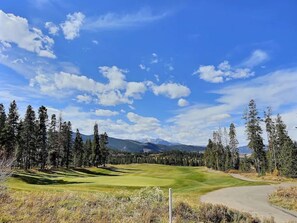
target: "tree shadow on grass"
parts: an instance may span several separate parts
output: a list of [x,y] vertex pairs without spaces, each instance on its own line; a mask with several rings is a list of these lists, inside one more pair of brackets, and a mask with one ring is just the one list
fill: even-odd
[[107,166],[105,167],[100,167],[100,168],[115,172],[125,173],[129,173],[134,172],[141,171],[140,169],[136,169],[135,167],[135,169],[129,168],[119,168],[112,166]]
[[98,172],[92,171],[88,169],[80,168],[75,168],[73,169],[77,172],[80,172],[86,174],[98,176],[120,176],[116,174],[111,174]]
[[69,182],[64,180],[58,179],[60,180],[54,180],[43,177],[35,177],[27,175],[20,175],[14,174],[13,177],[21,180],[29,184],[42,185],[60,185],[71,184],[88,183],[86,182]]

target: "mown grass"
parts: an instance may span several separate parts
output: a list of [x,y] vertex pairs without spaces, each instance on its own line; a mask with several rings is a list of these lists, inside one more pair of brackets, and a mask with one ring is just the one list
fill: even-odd
[[[211,172],[203,167],[181,167],[146,164],[120,165],[104,168],[92,168],[62,169],[43,171],[32,170],[28,171],[17,170],[7,182],[8,190],[0,195],[0,222],[104,222],[168,222],[168,196],[167,192],[169,187],[173,188],[174,212],[174,222],[200,222],[203,218],[203,222],[213,222],[206,219],[210,218],[223,219],[217,222],[256,222],[250,215],[233,212],[226,208],[219,206],[214,208],[199,204],[199,197],[207,192],[226,187],[254,185],[263,184],[259,182],[249,182],[233,178],[227,174],[220,172]],[[238,216],[246,221],[237,220]],[[229,221],[225,219],[234,219]]]
[[258,185],[262,182],[249,182],[233,178],[227,174],[220,172],[209,172],[205,167],[181,167],[160,165],[144,164],[133,164],[131,165],[119,165],[105,168],[69,169],[61,169],[41,172],[34,170],[26,172],[24,171],[17,171],[12,178],[9,179],[8,184],[9,188],[13,190],[40,191],[53,191],[57,192],[65,191],[98,192],[103,192],[115,194],[125,191],[127,193],[133,192],[134,190],[149,186],[157,186],[164,190],[165,195],[169,187],[173,188],[174,196],[177,200],[185,200],[192,205],[198,203],[200,196],[208,192],[221,188],[237,186]]

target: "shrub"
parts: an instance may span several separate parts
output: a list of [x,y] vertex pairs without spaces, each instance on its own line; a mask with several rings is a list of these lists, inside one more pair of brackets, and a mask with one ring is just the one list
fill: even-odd
[[233,223],[259,223],[260,221],[259,219],[255,218],[253,218],[250,214],[242,212],[227,208],[226,206],[220,205],[202,204],[199,209],[199,220],[206,223],[214,223],[212,222],[220,223],[224,223],[228,222]]
[[279,188],[269,196],[269,198],[270,202],[274,204],[288,209],[297,211],[297,187],[295,186],[293,187],[285,188],[281,187]]

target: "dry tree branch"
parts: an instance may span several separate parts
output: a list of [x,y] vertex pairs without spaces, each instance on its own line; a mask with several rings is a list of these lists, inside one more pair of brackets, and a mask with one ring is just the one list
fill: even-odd
[[6,188],[4,184],[4,183],[11,175],[13,170],[11,168],[14,161],[14,159],[12,158],[5,159],[5,158],[0,156],[0,190],[2,190]]

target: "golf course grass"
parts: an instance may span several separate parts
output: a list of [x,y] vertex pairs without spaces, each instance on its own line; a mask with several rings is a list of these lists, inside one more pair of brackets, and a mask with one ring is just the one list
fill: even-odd
[[74,191],[85,192],[99,192],[116,194],[119,193],[128,193],[147,186],[152,187],[156,186],[161,188],[166,195],[168,188],[172,188],[174,193],[175,200],[182,200],[192,204],[199,204],[199,197],[204,194],[211,191],[222,188],[238,186],[258,185],[263,183],[257,182],[248,182],[234,178],[225,173],[209,171],[204,167],[183,167],[148,164],[132,164],[130,165],[121,165],[109,166],[105,168],[88,168],[66,169],[61,169],[41,172],[36,170],[26,171],[17,171],[12,178],[9,179],[8,186],[11,190],[15,190],[52,192]]
[[[259,182],[250,182],[234,178],[223,172],[209,170],[204,167],[188,167],[147,164],[133,164],[129,165],[116,165],[103,168],[84,168],[48,170],[44,171],[36,170],[15,170],[12,177],[8,178],[7,185],[8,190],[0,191],[0,222],[37,223],[42,222],[49,223],[54,222],[103,223],[168,222],[168,187],[173,189],[174,222],[209,222],[209,215],[217,217],[217,213],[224,213],[230,217],[238,219],[252,219],[250,215],[228,210],[221,206],[209,206],[200,203],[200,196],[208,192],[221,188],[263,184]],[[253,222],[245,220],[240,222]]]

